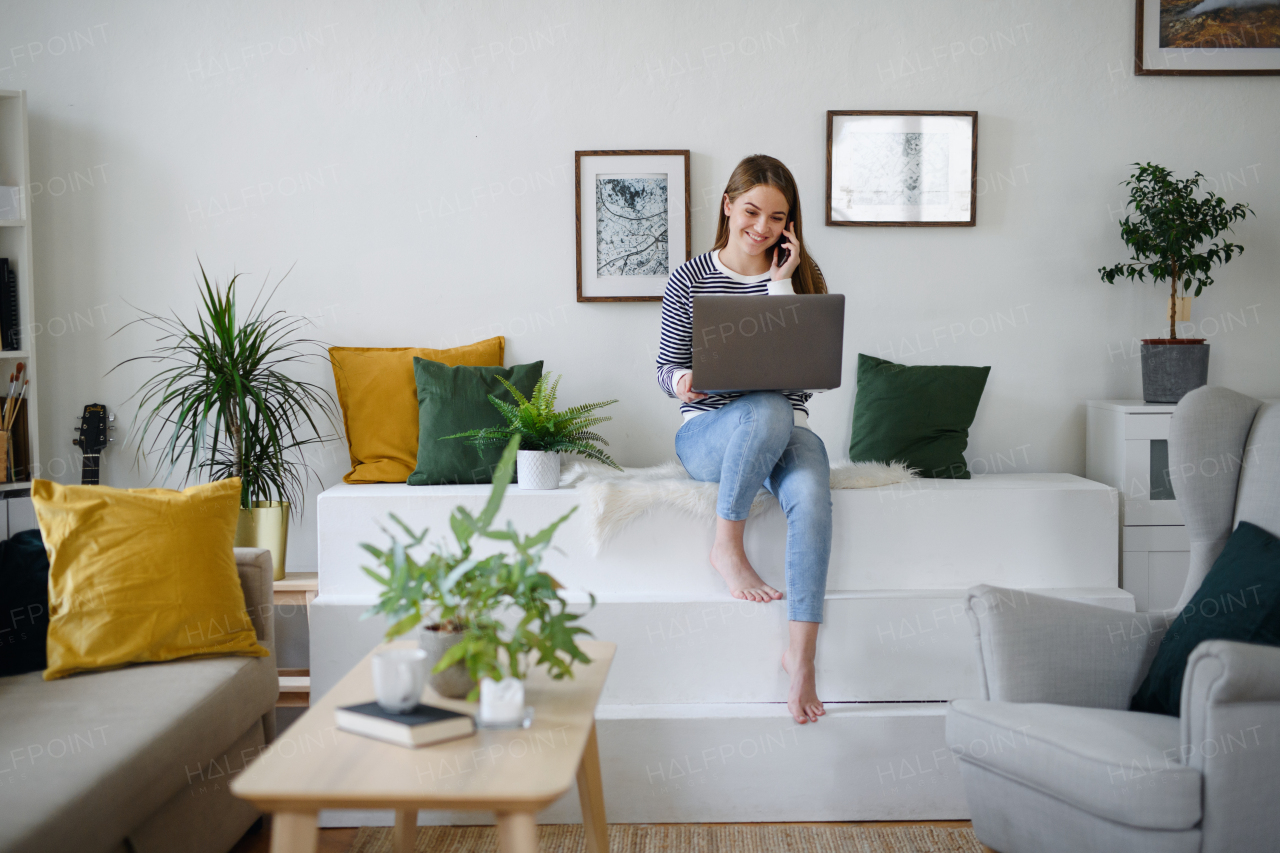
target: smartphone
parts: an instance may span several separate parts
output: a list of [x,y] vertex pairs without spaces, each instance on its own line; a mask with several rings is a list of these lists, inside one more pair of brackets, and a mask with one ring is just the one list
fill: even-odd
[[[783,266],[786,262],[791,251],[789,239],[784,234],[774,246],[777,251],[777,256],[776,260],[778,268]],[[784,231],[792,230],[794,222],[789,217],[784,227]]]

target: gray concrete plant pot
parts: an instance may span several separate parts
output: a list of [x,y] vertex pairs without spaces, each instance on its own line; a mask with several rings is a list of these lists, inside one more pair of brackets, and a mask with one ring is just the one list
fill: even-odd
[[1143,339],[1141,347],[1143,398],[1146,403],[1177,403],[1190,391],[1207,384],[1210,347],[1203,339]]
[[420,629],[419,646],[428,655],[424,663],[428,685],[441,696],[449,698],[465,698],[475,685],[463,663],[457,662],[438,674],[432,671],[445,653],[463,638],[464,632],[440,630],[438,626],[424,626]]

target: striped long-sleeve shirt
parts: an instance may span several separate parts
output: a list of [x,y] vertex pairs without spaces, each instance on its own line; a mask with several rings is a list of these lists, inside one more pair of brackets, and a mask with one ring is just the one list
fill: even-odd
[[[769,273],[753,276],[744,276],[730,270],[720,263],[717,250],[695,257],[676,268],[671,274],[663,295],[659,352],[656,364],[658,383],[667,396],[675,397],[675,385],[682,375],[692,372],[692,300],[694,296],[718,294],[762,295],[786,295],[794,292],[790,278],[771,282]],[[740,393],[713,394],[692,403],[681,402],[681,411],[686,421],[699,414],[717,409],[739,397]],[[789,391],[784,394],[791,401],[797,425],[807,426],[807,403],[813,394],[805,391]]]

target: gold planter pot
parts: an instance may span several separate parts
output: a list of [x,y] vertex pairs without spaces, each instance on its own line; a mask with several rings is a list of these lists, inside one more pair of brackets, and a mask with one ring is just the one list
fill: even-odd
[[249,547],[266,548],[271,552],[274,580],[285,579],[286,554],[289,508],[288,502],[268,501],[254,501],[251,509],[240,509],[234,545],[238,547]]

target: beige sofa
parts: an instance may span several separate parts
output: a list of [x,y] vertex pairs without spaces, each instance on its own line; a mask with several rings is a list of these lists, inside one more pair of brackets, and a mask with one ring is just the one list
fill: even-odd
[[261,549],[235,549],[247,606],[261,642],[272,654],[264,658],[232,656],[142,665],[45,682],[39,672],[0,678],[0,850],[4,853],[93,853],[177,851],[184,853],[225,853],[259,816],[252,806],[231,796],[228,782],[274,738],[278,678],[274,642],[271,553]]

